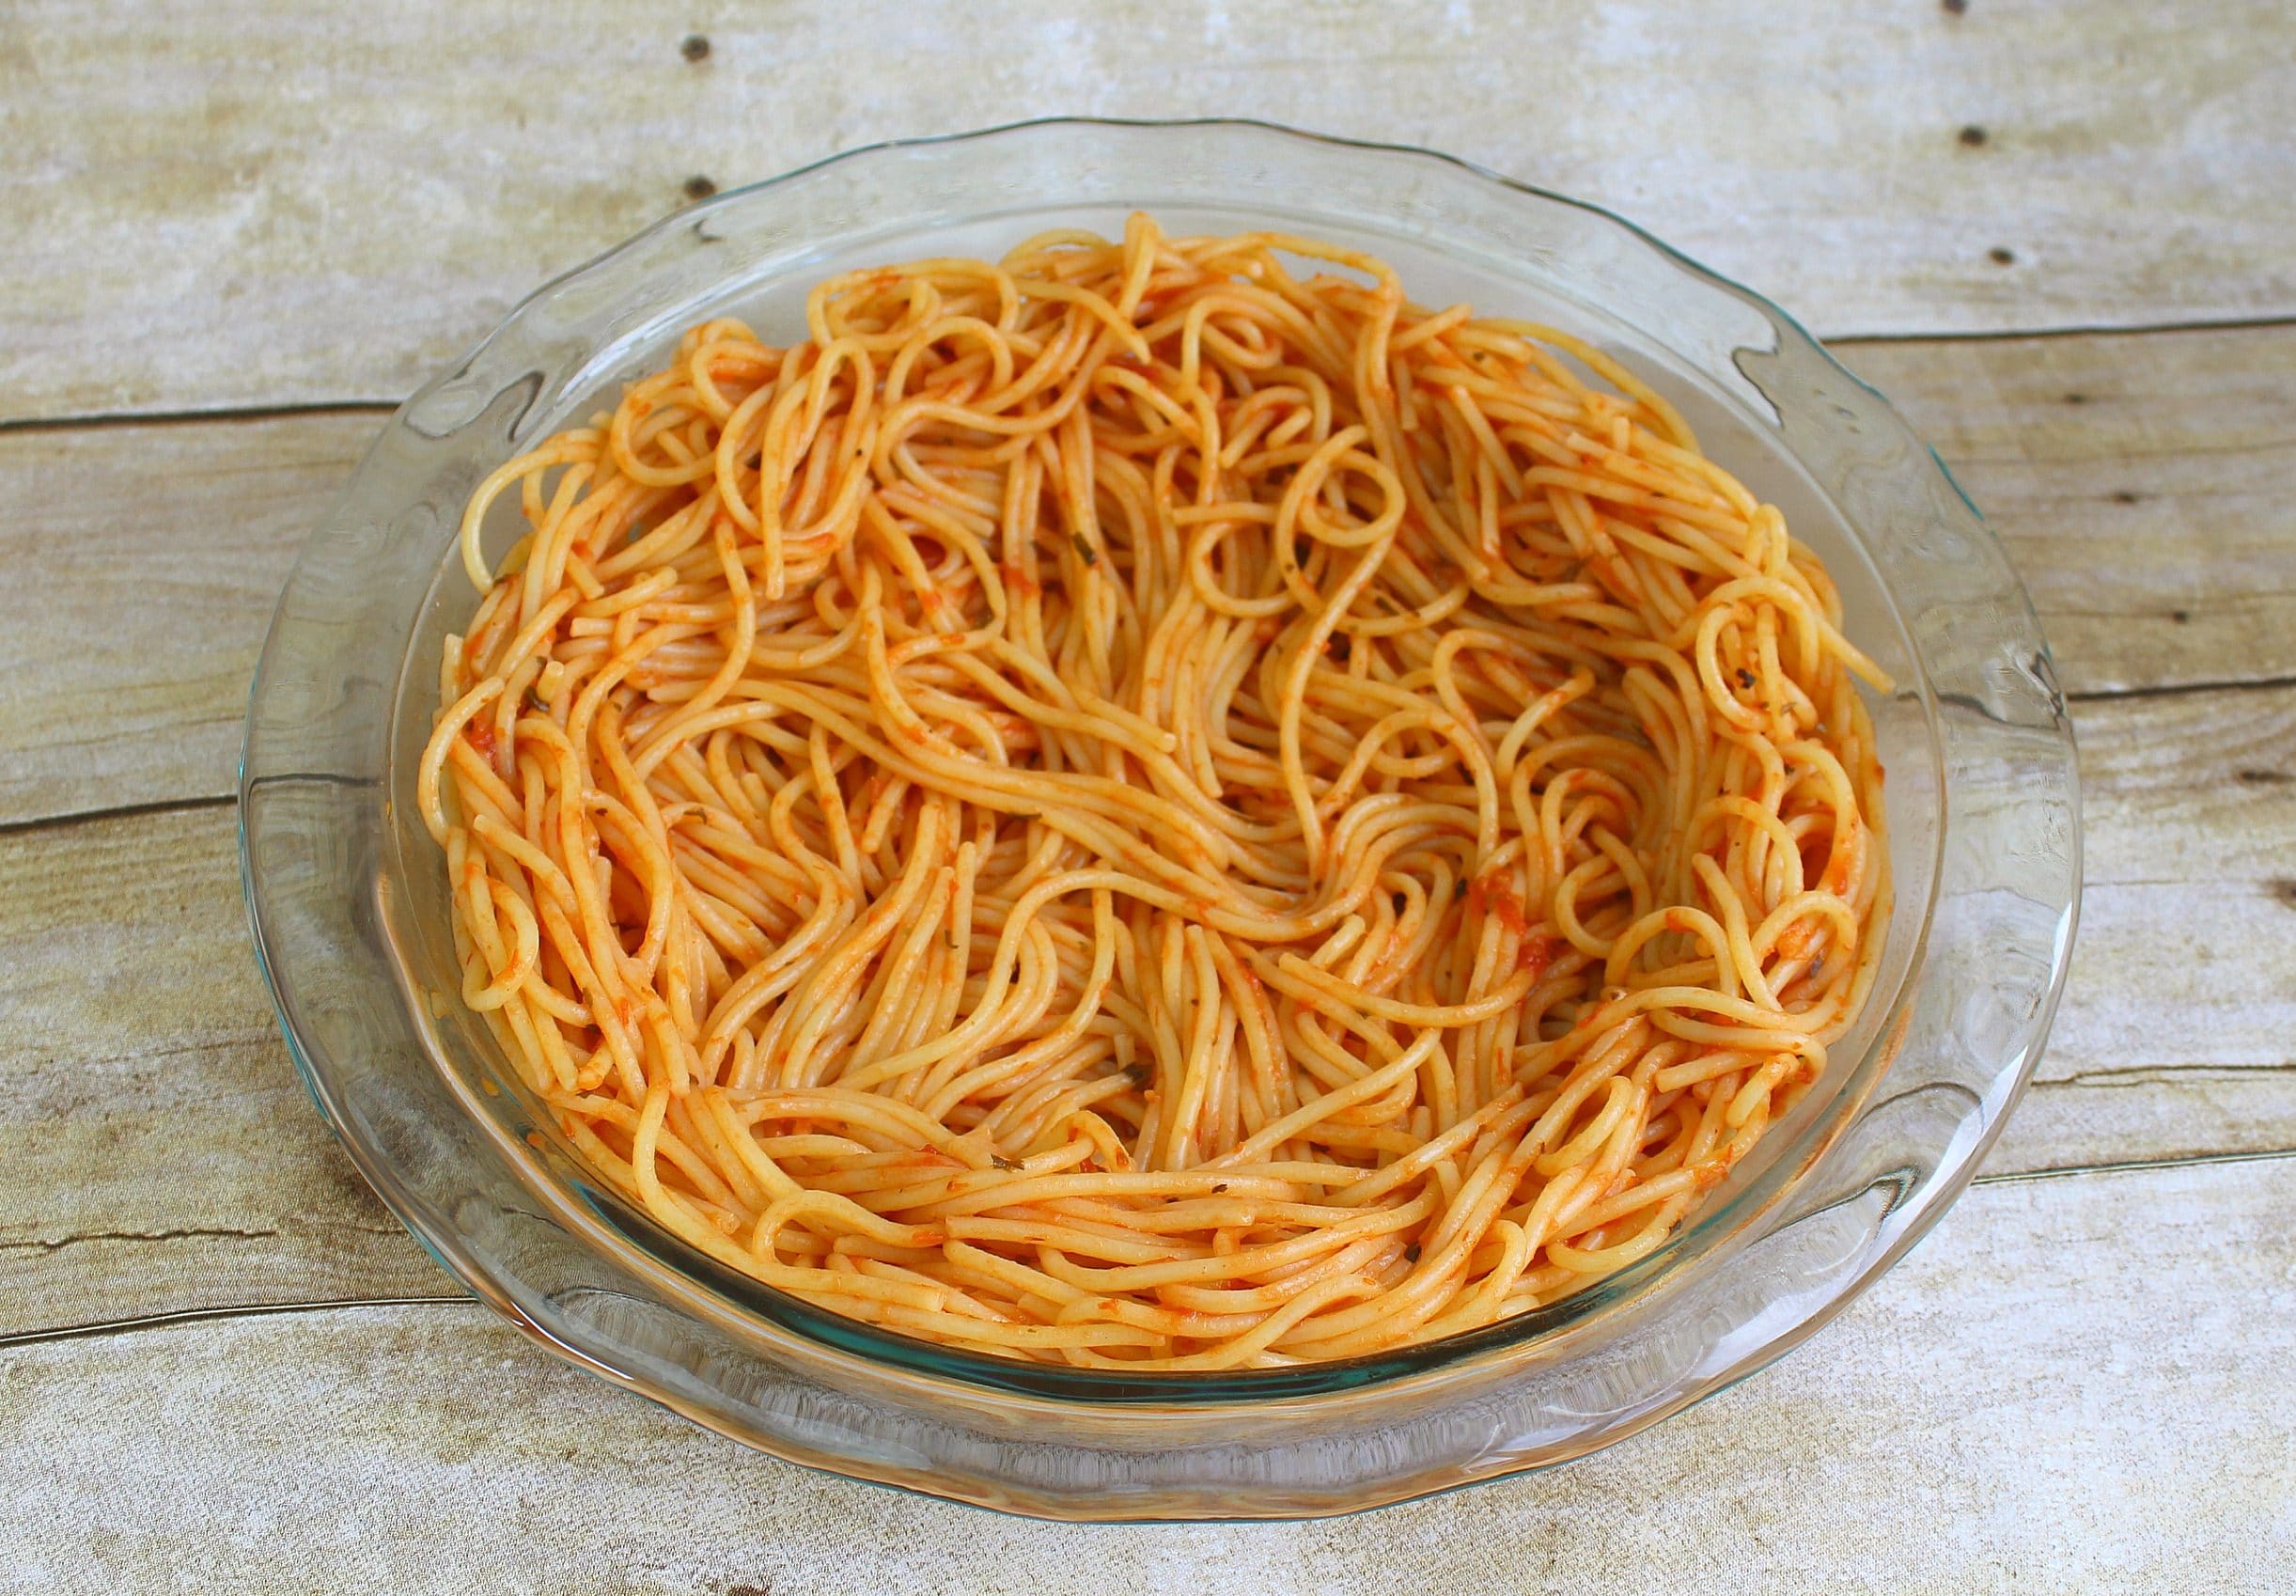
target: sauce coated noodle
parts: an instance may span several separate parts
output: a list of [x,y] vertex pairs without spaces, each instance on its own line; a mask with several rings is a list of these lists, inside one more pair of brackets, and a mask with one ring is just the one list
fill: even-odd
[[[836,276],[812,291],[803,341],[773,348],[732,320],[701,325],[613,408],[494,472],[468,506],[462,551],[483,598],[467,635],[449,640],[419,797],[451,875],[462,994],[596,1170],[687,1243],[811,1302],[911,1335],[1010,1355],[1129,1369],[1210,1369],[1344,1357],[1471,1329],[1565,1295],[1655,1249],[1820,1071],[1871,984],[1888,898],[1880,766],[1855,681],[1887,682],[1844,635],[1827,572],[1631,372],[1554,329],[1415,305],[1382,261],[1298,237],[1168,238],[1136,215],[1118,243],[1071,231],[1031,238],[1000,263],[941,259]],[[528,528],[496,572],[481,562],[479,524],[507,494]]]

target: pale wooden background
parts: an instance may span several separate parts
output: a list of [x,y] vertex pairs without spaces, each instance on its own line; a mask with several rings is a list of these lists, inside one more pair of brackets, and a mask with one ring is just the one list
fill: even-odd
[[[916,8],[840,0],[664,11],[476,3],[0,4],[0,1588],[756,1592],[1321,1590],[2283,1590],[2296,1563],[2296,19],[2282,0],[1655,4],[1210,6],[1170,0]],[[749,1454],[550,1360],[461,1297],[355,1179],[295,1086],[247,947],[233,860],[232,774],[247,675],[290,556],[390,405],[539,283],[686,200],[857,143],[1057,112],[1250,115],[1442,148],[1613,205],[1786,304],[1905,410],[2002,531],[2043,613],[2081,733],[2089,871],[2081,947],[2052,1050],[1977,1185],[1906,1265],[1779,1367],[1653,1431],[1566,1469],[1350,1520],[1270,1526],[1050,1527],[841,1482]]]

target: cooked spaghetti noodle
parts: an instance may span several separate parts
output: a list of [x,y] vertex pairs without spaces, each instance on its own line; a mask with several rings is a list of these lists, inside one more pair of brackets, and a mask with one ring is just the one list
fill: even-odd
[[[462,520],[462,555],[484,598],[465,636],[449,639],[418,802],[449,868],[462,994],[595,1170],[691,1245],[809,1302],[906,1334],[1009,1355],[1134,1369],[1225,1369],[1342,1357],[1462,1332],[1563,1296],[1657,1248],[1819,1072],[1872,984],[1888,896],[1879,761],[1854,679],[1887,683],[1842,634],[1835,588],[1780,517],[1707,457],[1669,404],[1602,353],[1550,328],[1415,305],[1381,260],[1286,235],[1169,238],[1135,215],[1117,243],[1077,231],[1034,237],[999,263],[943,258],[832,277],[810,294],[804,340],[775,348],[726,319],[687,332],[672,364],[485,480]],[[525,532],[490,574],[481,524],[509,494]]]

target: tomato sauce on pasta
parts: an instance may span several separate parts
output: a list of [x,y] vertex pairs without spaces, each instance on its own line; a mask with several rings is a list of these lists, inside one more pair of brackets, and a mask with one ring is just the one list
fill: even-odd
[[[1278,233],[1177,238],[1136,214],[1117,241],[1068,230],[1028,239],[999,262],[940,258],[833,276],[810,293],[803,338],[773,346],[730,319],[699,325],[612,407],[493,472],[468,504],[461,550],[483,601],[446,650],[418,799],[449,871],[465,1002],[597,1173],[687,1244],[810,1302],[913,1336],[1014,1356],[1145,1370],[1246,1368],[1351,1356],[1478,1327],[1566,1295],[1658,1248],[1821,1070],[1872,983],[1889,901],[1880,764],[1857,682],[1888,682],[1848,639],[1827,571],[1632,371],[1556,329],[1414,304],[1390,268],[1364,254]],[[481,524],[508,498],[525,529],[496,571],[481,557]]]

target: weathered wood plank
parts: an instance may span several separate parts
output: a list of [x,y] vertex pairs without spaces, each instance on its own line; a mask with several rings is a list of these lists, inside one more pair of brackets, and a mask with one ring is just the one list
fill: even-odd
[[[1259,1591],[1611,1592],[1626,1568],[1648,1589],[1728,1584],[1757,1589],[2181,1592],[2278,1588],[2296,1552],[2296,1385],[2265,1374],[2296,1362],[2296,1159],[2022,1181],[1974,1190],[1925,1245],[1814,1340],[1765,1373],[1606,1451],[1556,1470],[1355,1518],[1265,1526],[1061,1526],[1020,1521],[841,1481],[751,1454],[549,1359],[475,1306],[351,1309],[217,1322],[0,1349],[0,1447],[41,1465],[0,1471],[0,1562],[29,1588],[195,1586],[257,1589],[796,1591],[1025,1590],[1105,1596],[1218,1588]],[[2176,1265],[2113,1270],[2098,1260],[2141,1255]]]
[[[441,1279],[351,1175],[295,1086],[249,954],[235,886],[231,811],[134,815],[0,837],[0,1072],[14,1087],[0,1098],[0,1334],[187,1307],[435,1291]],[[1987,1165],[1993,1173],[2296,1148],[2296,999],[2285,973],[2296,891],[2296,688],[2099,701],[2081,705],[2089,887],[2074,972],[2040,1075]]]
[[[2296,466],[2296,326],[2237,332],[1852,345],[1846,352],[1855,367],[1899,400],[1993,519],[2034,591],[2067,688],[2077,693],[2296,675],[2296,509],[2281,488]],[[230,790],[246,684],[279,584],[298,546],[382,422],[375,415],[348,414],[198,423],[0,431],[0,500],[16,508],[0,525],[0,583],[39,595],[0,635],[0,824],[119,805],[224,795]]]
[[0,837],[0,1077],[10,1085],[0,1098],[0,1333],[145,1314],[253,1304],[424,1294],[452,1288],[351,1168],[297,1083],[251,953],[237,885],[233,812],[218,806]]
[[2296,944],[2296,688],[2202,692],[2078,703],[2085,879],[2081,924],[2064,1001],[2035,1082],[1987,1164],[1993,1170],[2038,1169],[2112,1161],[2139,1147],[2150,1157],[2296,1147],[2296,985],[2288,980],[2288,949]]
[[0,432],[0,501],[12,507],[0,526],[0,585],[28,599],[0,630],[0,821],[228,793],[243,732],[247,689],[270,615],[299,546],[382,422],[370,413],[211,423]]
[[[10,290],[0,304],[0,415],[29,416],[392,397],[411,390],[536,285],[682,204],[690,181],[746,182],[873,139],[949,132],[1058,111],[1154,118],[1250,113],[1348,134],[1427,144],[1619,208],[1696,256],[1766,290],[1826,335],[2142,323],[2296,313],[2296,147],[2281,134],[2296,86],[2296,15],[2274,0],[2221,0],[2175,9],[2127,0],[2084,6],[2077,28],[2037,0],[1854,8],[1794,0],[1748,18],[1734,8],[1467,4],[1240,8],[1207,0],[1132,0],[1084,12],[1048,0],[1001,0],[954,10],[841,0],[651,13],[585,0],[538,28],[527,8],[443,0],[390,7],[259,4],[221,27],[211,7],[25,0],[0,19],[0,124],[11,160],[0,196]],[[688,61],[679,43],[697,25],[711,49]]]
[[2018,339],[1851,345],[1837,352],[1892,399],[1945,461],[2003,540],[2033,594],[2068,692],[2087,693],[2296,676],[2296,327]]

